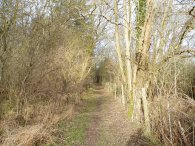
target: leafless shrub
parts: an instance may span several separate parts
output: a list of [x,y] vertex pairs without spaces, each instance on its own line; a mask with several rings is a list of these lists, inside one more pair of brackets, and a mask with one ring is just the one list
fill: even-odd
[[164,145],[177,145],[181,144],[188,145],[192,145],[193,139],[194,126],[193,126],[195,119],[194,113],[195,111],[195,102],[190,98],[186,96],[186,98],[181,96],[179,96],[175,97],[174,95],[170,96],[169,94],[169,97],[163,96],[164,97],[159,97],[154,101],[151,103],[152,105],[150,110],[151,114],[150,113],[151,118],[152,128],[156,136],[166,144]]
[[[1,1],[0,10],[0,101],[0,122],[2,123],[0,129],[0,145],[32,145],[36,143],[41,146],[42,141],[52,141],[47,128],[61,120],[73,116],[75,104],[80,103],[80,97],[83,91],[84,84],[90,81],[90,77],[86,80],[87,77],[90,73],[92,64],[92,50],[94,46],[93,29],[91,18],[80,18],[80,13],[88,10],[87,6],[82,2],[75,2],[67,5],[66,1],[61,2],[45,1],[25,1],[11,0],[7,1]],[[75,9],[78,5],[79,9]]]
[[[187,145],[189,146],[193,145],[194,134],[195,108],[195,102],[192,95],[190,90],[193,85],[192,83],[194,79],[193,74],[193,64],[189,60],[186,63],[185,60],[178,60],[177,65],[177,70],[175,70],[171,63],[171,62],[163,67],[162,66],[163,70],[157,78],[158,78],[156,83],[153,87],[153,95],[151,94],[150,105],[150,111],[151,125],[154,133],[157,137],[159,139],[166,145]],[[173,71],[177,75],[175,76],[173,75]]]

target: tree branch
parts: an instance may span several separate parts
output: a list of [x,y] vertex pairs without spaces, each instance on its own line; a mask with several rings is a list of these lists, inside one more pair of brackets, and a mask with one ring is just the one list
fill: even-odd
[[184,54],[185,53],[186,53],[195,57],[195,50],[193,49],[184,49],[186,50],[181,50],[170,54],[165,57],[161,62],[161,63],[165,63],[166,62],[170,59],[175,56],[179,56]]

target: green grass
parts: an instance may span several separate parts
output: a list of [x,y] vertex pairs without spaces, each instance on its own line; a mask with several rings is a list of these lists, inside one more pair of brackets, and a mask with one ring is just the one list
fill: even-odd
[[55,144],[45,145],[48,146],[60,146],[62,145],[71,146],[83,144],[85,140],[86,132],[88,126],[90,122],[90,118],[91,118],[89,113],[94,111],[96,108],[97,103],[97,99],[93,97],[85,97],[86,104],[84,105],[86,106],[81,107],[80,113],[74,117],[71,121],[60,121],[57,126],[58,131],[60,131],[60,133],[58,133],[55,139]]
[[85,133],[87,126],[87,125],[89,121],[89,116],[83,115],[78,115],[72,122],[68,124],[66,128],[66,132],[67,136],[65,138],[65,144],[71,146],[75,145],[76,144],[82,144],[84,141],[85,137]]

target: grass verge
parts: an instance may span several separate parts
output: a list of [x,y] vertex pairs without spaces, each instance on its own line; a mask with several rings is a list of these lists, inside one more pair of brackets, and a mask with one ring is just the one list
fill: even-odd
[[97,98],[92,96],[92,94],[90,94],[83,97],[83,104],[79,109],[79,113],[74,116],[71,120],[67,121],[61,121],[56,125],[54,129],[56,129],[53,133],[52,135],[54,136],[54,143],[45,145],[46,146],[63,146],[61,145],[71,146],[80,145],[84,143],[86,134],[86,131],[91,119],[90,112],[92,112],[96,109],[97,103]]

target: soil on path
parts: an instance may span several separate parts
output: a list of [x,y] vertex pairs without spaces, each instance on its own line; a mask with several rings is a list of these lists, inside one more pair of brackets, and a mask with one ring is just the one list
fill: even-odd
[[95,111],[95,112],[90,113],[91,115],[91,121],[88,127],[84,144],[84,146],[124,146],[128,145],[128,141],[131,135],[131,133],[135,133],[131,122],[127,115],[127,111],[123,105],[118,101],[112,97],[102,89],[99,89],[94,92],[96,92],[97,100],[97,107]]

